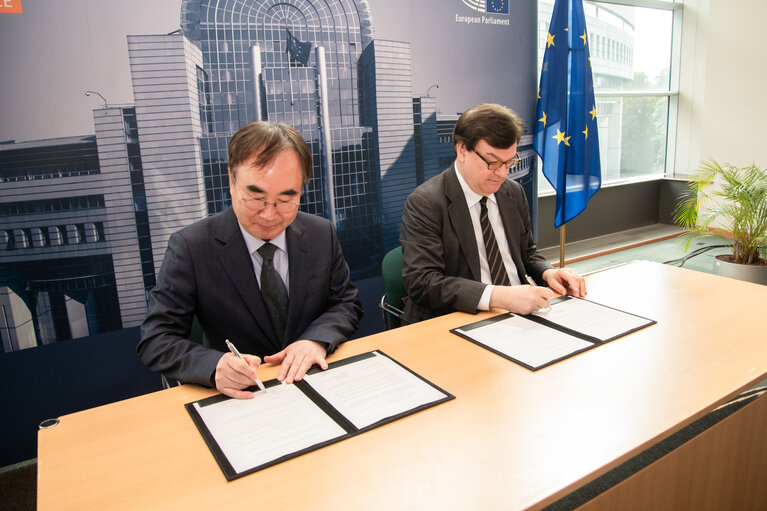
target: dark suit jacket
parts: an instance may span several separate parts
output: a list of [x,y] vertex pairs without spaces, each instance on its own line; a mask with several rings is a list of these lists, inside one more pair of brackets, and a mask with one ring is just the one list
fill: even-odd
[[[230,207],[225,211],[197,222],[171,235],[155,288],[150,293],[147,315],[141,329],[141,340],[136,351],[148,368],[180,381],[212,386],[215,367],[226,348],[225,339],[232,341],[240,351],[261,357],[277,353],[296,340],[309,339],[327,343],[328,354],[356,331],[362,312],[357,289],[350,283],[350,275],[334,228],[328,220],[300,212],[286,231],[289,260],[289,306],[285,336],[280,337],[273,330],[260,292],[252,262],[233,211]],[[195,314],[204,330],[203,346],[188,339]]]
[[[476,307],[486,286],[480,282],[480,267],[478,249],[467,203],[453,166],[417,187],[407,199],[403,214],[400,239],[403,251],[403,280],[408,296],[405,302],[404,322],[411,323],[456,311],[476,313]],[[522,188],[516,181],[506,180],[495,195],[512,258],[521,282],[526,283],[525,274],[530,275],[538,284],[546,284],[542,279],[542,272],[552,267],[538,252],[532,236],[528,204]]]

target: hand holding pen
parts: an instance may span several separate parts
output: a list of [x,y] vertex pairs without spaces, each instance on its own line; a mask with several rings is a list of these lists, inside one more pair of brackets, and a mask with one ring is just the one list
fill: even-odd
[[[537,285],[535,281],[530,276],[526,274],[525,277],[528,284],[532,287],[537,287]],[[551,310],[551,306],[546,307],[542,307],[532,312],[534,313],[546,313],[550,311]],[[548,299],[547,302],[548,304]]]
[[[226,338],[226,342],[227,346],[232,353],[241,360],[247,364],[247,362],[242,356],[234,345],[227,339]],[[266,388],[256,375],[255,382],[257,386],[258,386],[260,390],[266,392]]]
[[[261,362],[259,358],[251,355],[241,355],[235,346],[227,339],[226,343],[233,356],[222,356],[218,363],[214,375],[216,388],[224,394],[228,396],[240,399],[248,399],[254,397],[254,393],[246,390],[243,390],[255,383],[262,390],[266,392],[265,387],[256,374],[256,369]],[[241,362],[244,362],[247,366],[243,367]]]

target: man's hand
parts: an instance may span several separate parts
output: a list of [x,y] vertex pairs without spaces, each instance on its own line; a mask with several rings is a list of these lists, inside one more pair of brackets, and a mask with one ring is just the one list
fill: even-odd
[[516,313],[525,315],[550,306],[549,300],[554,297],[554,292],[549,288],[526,285],[521,285],[517,286],[495,286],[490,297],[490,308],[501,308]]
[[586,290],[585,279],[568,268],[560,268],[558,269],[549,269],[543,272],[542,277],[553,290],[561,295],[569,294],[576,297],[582,298],[586,296]]
[[323,344],[316,341],[308,340],[299,340],[290,344],[283,350],[273,355],[264,357],[265,362],[271,364],[282,364],[277,379],[280,381],[288,384],[302,379],[306,373],[314,364],[318,364],[324,371],[328,366],[325,360],[326,350]]
[[243,354],[244,362],[231,353],[225,353],[218,362],[215,372],[215,380],[216,388],[222,393],[228,396],[239,399],[250,399],[255,395],[251,392],[242,390],[255,384],[257,375],[256,371],[261,362],[260,358],[252,355]]

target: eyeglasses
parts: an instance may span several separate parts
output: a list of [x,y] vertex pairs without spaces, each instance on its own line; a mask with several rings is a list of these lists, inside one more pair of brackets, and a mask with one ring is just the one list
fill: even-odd
[[281,214],[286,214],[294,212],[299,206],[300,201],[296,200],[279,200],[275,202],[269,202],[263,199],[251,197],[243,197],[244,204],[250,211],[257,213],[267,208],[267,206],[273,206],[276,211]]
[[504,162],[500,161],[496,161],[490,162],[478,152],[473,149],[472,150],[487,166],[490,171],[494,171],[502,167],[506,167],[507,169],[511,169],[517,166],[521,161],[521,157],[517,154],[511,159]]

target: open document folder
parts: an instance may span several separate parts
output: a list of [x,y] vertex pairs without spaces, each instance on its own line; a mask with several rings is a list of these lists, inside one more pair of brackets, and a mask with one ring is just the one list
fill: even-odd
[[290,384],[281,384],[276,380],[265,382],[268,391],[256,391],[253,399],[240,400],[218,395],[190,403],[185,405],[227,479],[231,480],[292,458],[454,398],[449,394],[379,351],[373,351],[331,363],[326,371],[313,370],[301,381]]
[[656,323],[656,321],[583,299],[566,296],[551,300],[551,309],[544,313],[536,313],[524,316],[508,313],[453,329],[451,331],[531,370],[536,370]]

